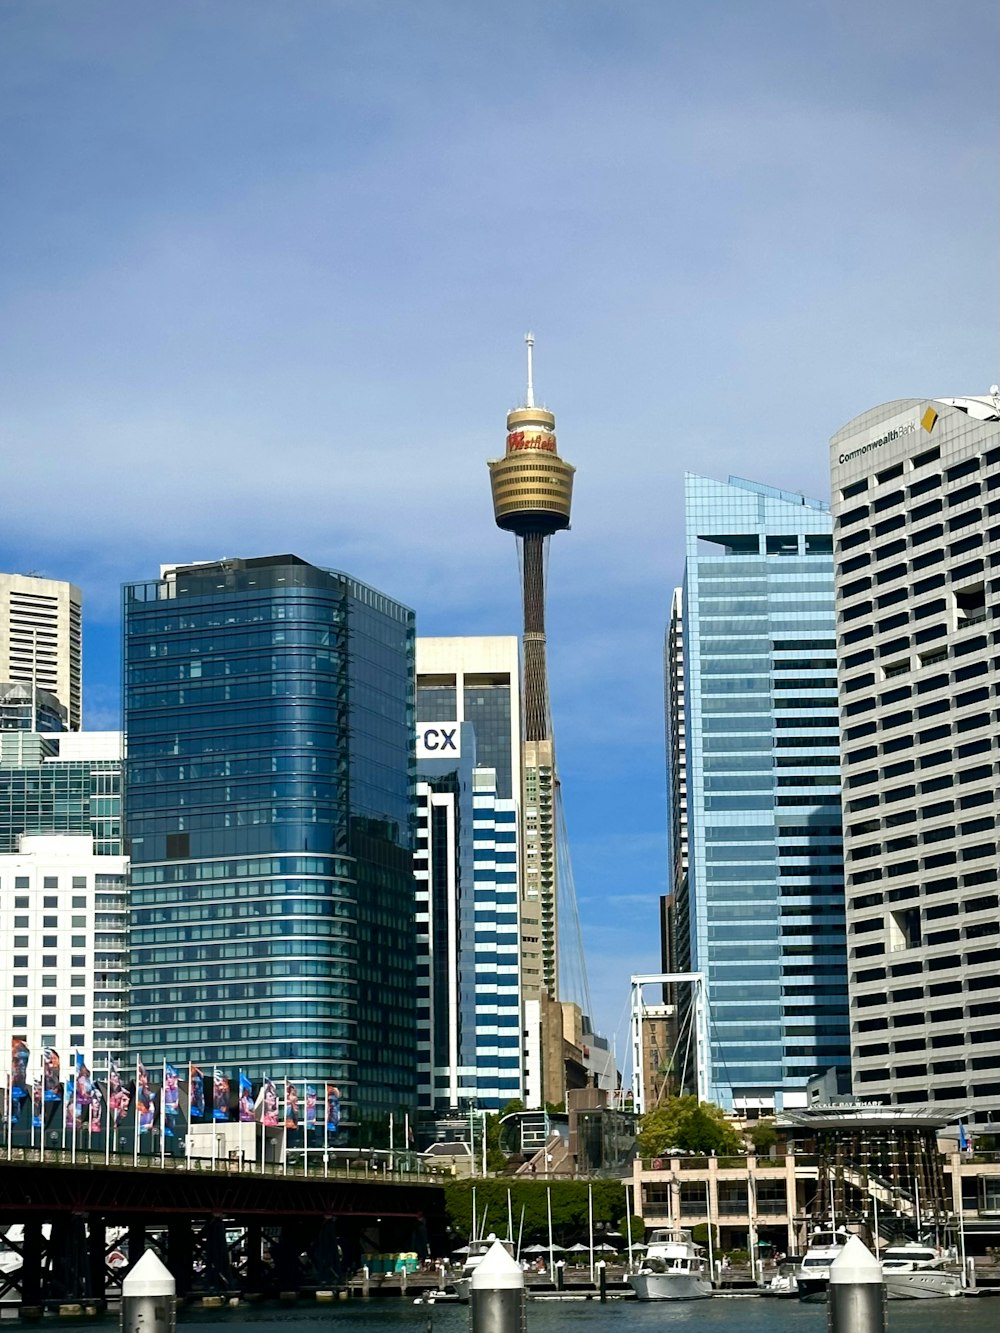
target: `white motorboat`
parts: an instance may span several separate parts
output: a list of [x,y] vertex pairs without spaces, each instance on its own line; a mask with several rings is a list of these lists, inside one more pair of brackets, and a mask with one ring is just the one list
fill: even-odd
[[[469,1245],[467,1255],[461,1274],[452,1285],[457,1298],[462,1302],[467,1302],[470,1297],[472,1275],[487,1253],[498,1238],[493,1232],[486,1237],[472,1240]],[[514,1247],[513,1243],[503,1239],[502,1245],[513,1258]]]
[[626,1279],[640,1301],[673,1301],[702,1299],[712,1296],[713,1287],[702,1247],[694,1243],[688,1230],[672,1229],[654,1229],[649,1238],[645,1257],[639,1270]]
[[778,1269],[764,1290],[765,1295],[783,1298],[798,1297],[798,1272],[801,1264],[796,1260],[783,1260]]
[[960,1272],[947,1268],[947,1257],[934,1246],[913,1242],[888,1246],[881,1254],[883,1280],[887,1299],[941,1298],[961,1295],[964,1288],[963,1276]]
[[797,1292],[800,1300],[819,1301],[826,1299],[831,1265],[840,1253],[848,1238],[846,1228],[841,1227],[836,1230],[828,1227],[815,1229],[809,1240],[809,1245],[796,1274]]

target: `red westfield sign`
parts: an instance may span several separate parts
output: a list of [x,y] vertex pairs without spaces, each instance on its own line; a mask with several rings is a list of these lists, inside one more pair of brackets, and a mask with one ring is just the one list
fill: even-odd
[[529,449],[556,453],[556,438],[554,434],[527,433],[523,431],[507,433],[507,452]]

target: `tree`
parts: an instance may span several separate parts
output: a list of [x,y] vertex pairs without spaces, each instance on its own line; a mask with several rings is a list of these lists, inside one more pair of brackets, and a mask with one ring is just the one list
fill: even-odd
[[748,1136],[754,1146],[756,1153],[762,1155],[770,1152],[777,1145],[778,1137],[774,1121],[770,1119],[764,1119],[756,1122],[749,1129]]
[[667,1155],[672,1148],[704,1154],[737,1155],[744,1151],[743,1140],[719,1107],[707,1102],[699,1103],[695,1096],[671,1097],[641,1118],[637,1143],[641,1156],[648,1158]]

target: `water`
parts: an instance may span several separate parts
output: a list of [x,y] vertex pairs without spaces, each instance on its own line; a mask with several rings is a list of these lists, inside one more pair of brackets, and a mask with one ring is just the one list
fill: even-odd
[[[653,1304],[617,1301],[528,1302],[527,1333],[689,1333],[827,1333],[827,1306],[764,1298],[753,1298]],[[400,1300],[353,1301],[329,1305],[288,1308],[251,1306],[206,1312],[194,1307],[178,1311],[178,1325],[189,1333],[207,1333],[224,1329],[226,1333],[278,1333],[275,1325],[292,1325],[282,1333],[421,1333],[469,1333],[469,1307],[452,1304],[431,1306]],[[887,1333],[954,1333],[995,1333],[1000,1327],[1000,1295],[991,1297],[890,1302],[888,1306]],[[58,1329],[109,1331],[117,1326],[117,1315],[82,1321],[58,1320]]]

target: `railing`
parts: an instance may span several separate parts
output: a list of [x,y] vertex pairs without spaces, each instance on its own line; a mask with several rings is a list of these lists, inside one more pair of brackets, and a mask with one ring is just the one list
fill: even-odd
[[11,1162],[28,1165],[81,1167],[92,1169],[164,1170],[172,1172],[279,1177],[302,1180],[342,1179],[346,1180],[438,1184],[440,1179],[424,1168],[414,1154],[391,1153],[386,1150],[309,1150],[308,1157],[300,1151],[296,1157],[283,1163],[263,1162],[240,1154],[238,1150],[217,1158],[186,1157],[143,1153],[94,1151],[78,1148],[74,1152],[72,1148],[8,1147],[0,1135],[0,1164]]

